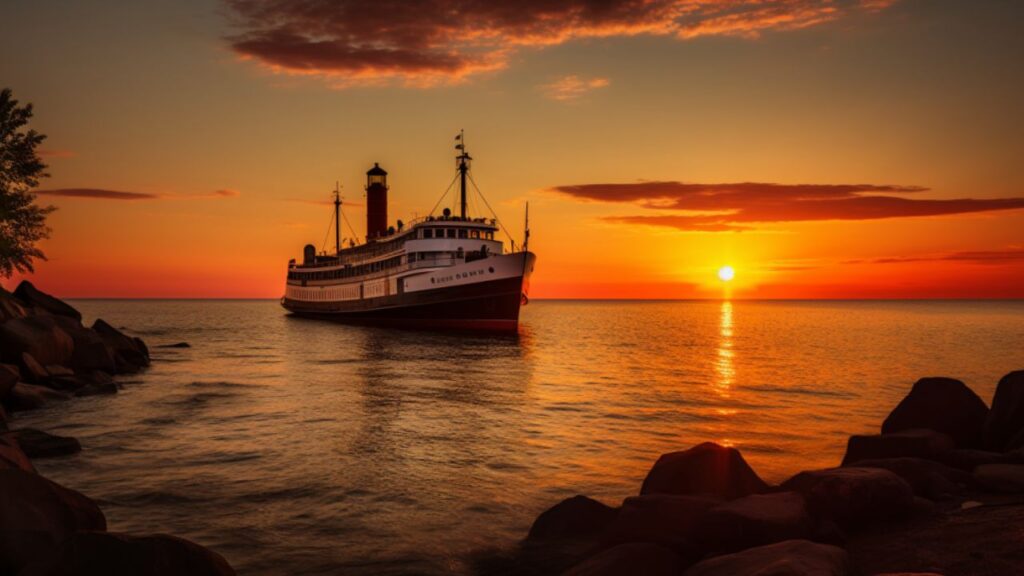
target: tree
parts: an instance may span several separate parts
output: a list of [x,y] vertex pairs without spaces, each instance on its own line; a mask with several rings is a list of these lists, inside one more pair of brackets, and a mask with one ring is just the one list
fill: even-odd
[[38,185],[39,179],[49,176],[45,171],[47,167],[38,156],[36,148],[46,137],[33,130],[22,130],[33,115],[31,103],[20,108],[10,89],[3,89],[0,93],[0,277],[9,277],[15,272],[33,272],[33,259],[45,260],[45,254],[35,245],[41,240],[49,237],[50,229],[45,225],[46,216],[55,209],[50,206],[44,207],[34,204],[35,196],[31,191]]

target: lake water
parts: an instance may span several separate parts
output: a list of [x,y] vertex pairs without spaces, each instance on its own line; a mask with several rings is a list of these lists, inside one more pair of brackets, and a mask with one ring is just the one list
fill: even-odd
[[[120,395],[79,399],[38,412],[18,414],[13,423],[80,438],[84,450],[75,456],[37,461],[42,473],[99,501],[112,531],[175,533],[216,549],[243,574],[390,574],[466,572],[466,558],[479,548],[510,546],[524,536],[535,515],[561,499],[582,492],[614,505],[634,493],[657,455],[709,440],[736,446],[766,480],[781,481],[797,470],[838,464],[850,433],[872,432],[918,376],[947,375],[962,379],[988,401],[1001,374],[1024,367],[1024,302],[652,302],[534,301],[525,309],[519,337],[486,337],[352,327],[288,317],[274,301],[75,301],[88,320],[100,317],[143,337],[153,349],[153,367],[123,381]],[[188,341],[191,349],[156,349],[156,345]]]

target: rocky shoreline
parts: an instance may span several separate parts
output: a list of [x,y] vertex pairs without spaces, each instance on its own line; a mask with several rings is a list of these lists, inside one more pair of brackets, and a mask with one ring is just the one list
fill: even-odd
[[0,480],[0,573],[23,576],[104,575],[231,575],[235,573],[222,556],[192,542],[169,535],[132,535],[107,532],[106,518],[100,508],[85,495],[40,476],[32,463],[32,459],[63,455],[82,450],[77,439],[52,435],[36,429],[9,429],[7,411],[31,410],[75,397],[118,392],[115,376],[135,373],[146,368],[150,362],[148,346],[141,339],[129,336],[102,320],[96,320],[91,327],[83,326],[81,313],[68,304],[39,290],[24,280],[13,293],[0,289]]
[[1024,371],[1013,372],[1001,378],[990,407],[962,382],[949,378],[922,378],[882,423],[880,434],[850,436],[843,463],[833,468],[803,471],[778,485],[765,483],[734,448],[709,442],[661,456],[650,470],[638,493],[614,508],[580,494],[559,503],[537,516],[525,540],[513,551],[491,552],[476,557],[475,566],[480,573],[602,576],[641,574],[652,576],[840,576],[905,574],[954,576],[1024,574],[1024,394]]

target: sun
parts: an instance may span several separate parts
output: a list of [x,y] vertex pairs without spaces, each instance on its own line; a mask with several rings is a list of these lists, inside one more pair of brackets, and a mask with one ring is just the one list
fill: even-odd
[[733,280],[735,276],[735,270],[730,266],[723,266],[718,270],[717,274],[719,279],[724,282],[729,282]]

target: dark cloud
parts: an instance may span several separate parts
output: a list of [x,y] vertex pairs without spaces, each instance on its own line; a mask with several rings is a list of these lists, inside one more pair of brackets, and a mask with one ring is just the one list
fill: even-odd
[[239,191],[230,189],[220,189],[209,193],[187,194],[160,194],[144,192],[124,191],[90,188],[62,188],[60,189],[47,189],[34,191],[36,195],[91,199],[133,201],[144,200],[183,199],[225,198],[241,196]]
[[559,186],[551,190],[582,200],[636,204],[654,210],[684,211],[688,213],[650,214],[606,217],[607,221],[668,227],[693,231],[743,231],[758,223],[832,220],[868,220],[907,217],[948,215],[1024,208],[1024,198],[978,199],[933,199],[906,197],[928,190],[924,187],[862,184],[842,185],[750,183],[720,184],[698,184],[667,181],[624,184],[594,184]]
[[947,261],[966,262],[981,264],[999,264],[1024,262],[1024,249],[1005,249],[1003,250],[971,251],[954,252],[946,254],[902,257],[903,256],[879,258],[870,260],[851,261],[850,263],[893,264],[923,262],[943,262]]
[[224,0],[239,31],[229,39],[233,49],[244,58],[251,58],[279,72],[331,77],[344,84],[399,79],[417,85],[456,80],[474,73],[503,68],[517,48],[552,46],[578,38],[647,35],[669,36],[684,39],[710,35],[756,36],[764,31],[800,29],[840,18],[854,11],[878,11],[896,0],[527,0],[513,3],[490,0],[262,0]]

